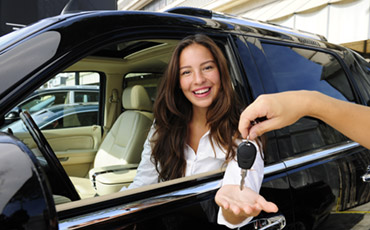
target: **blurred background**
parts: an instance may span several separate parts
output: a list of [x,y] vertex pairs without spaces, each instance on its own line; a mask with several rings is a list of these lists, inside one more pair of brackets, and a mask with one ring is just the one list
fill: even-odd
[[369,60],[370,60],[370,0],[0,0],[0,36],[23,27],[44,18],[71,12],[91,10],[127,10],[164,11],[170,8],[177,7],[197,7],[265,22],[321,35],[325,37],[329,42],[342,45],[350,48],[356,51]]

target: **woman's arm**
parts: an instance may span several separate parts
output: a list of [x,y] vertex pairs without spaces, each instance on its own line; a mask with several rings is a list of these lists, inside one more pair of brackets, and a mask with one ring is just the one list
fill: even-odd
[[[292,124],[305,115],[320,119],[339,131],[351,139],[359,143],[367,148],[370,148],[370,142],[368,138],[370,134],[370,108],[368,107],[336,99],[315,91],[301,91],[291,91],[273,94],[263,95],[259,96],[253,103],[244,110],[241,116],[239,124],[239,130],[244,138],[249,135],[252,140],[266,132],[284,127]],[[249,123],[260,117],[266,117],[267,119],[253,126]]]
[[[230,161],[227,166],[221,187],[216,194],[215,199],[216,203],[221,207],[218,216],[218,223],[225,225],[230,228],[240,227],[248,223],[252,218],[250,217],[256,216],[263,210],[267,212],[276,212],[278,209],[276,205],[270,202],[267,202],[263,197],[258,194],[263,180],[264,172],[264,163],[260,151],[257,151],[257,156],[251,170],[249,170],[245,179],[245,187],[240,191],[241,170],[235,160]],[[258,150],[259,148],[255,145]]]
[[[137,169],[137,172],[133,182],[129,185],[128,189],[131,189],[144,186],[146,185],[158,183],[158,173],[155,168],[155,166],[151,160],[151,153],[152,151],[150,141],[155,131],[154,126],[152,126],[149,132],[146,140],[144,144],[144,148],[141,155],[141,160]],[[122,190],[126,189],[127,188],[122,188]]]
[[233,225],[237,225],[241,223],[245,224],[247,223],[242,223],[246,220],[250,221],[249,217],[253,217],[258,215],[262,210],[266,212],[277,212],[278,210],[277,206],[274,203],[266,201],[263,197],[251,189],[246,187],[241,192],[238,185],[223,185],[218,191],[216,195],[216,202],[222,209],[222,214],[226,221]]

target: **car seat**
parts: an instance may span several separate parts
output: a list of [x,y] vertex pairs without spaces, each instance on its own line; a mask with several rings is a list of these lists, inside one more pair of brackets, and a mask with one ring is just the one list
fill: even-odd
[[[124,89],[122,97],[122,104],[125,110],[117,119],[103,141],[95,157],[94,164],[90,172],[96,168],[119,165],[136,164],[140,163],[142,149],[148,133],[153,122],[152,103],[144,87],[140,85],[135,85]],[[95,195],[96,193],[91,181],[87,178],[71,177],[70,178],[81,198],[91,197]]]

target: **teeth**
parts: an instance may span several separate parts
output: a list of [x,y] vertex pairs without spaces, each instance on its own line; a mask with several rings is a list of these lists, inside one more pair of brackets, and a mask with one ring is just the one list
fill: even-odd
[[207,92],[211,89],[209,88],[205,88],[207,89],[197,90],[199,91],[194,91],[195,94],[202,94]]

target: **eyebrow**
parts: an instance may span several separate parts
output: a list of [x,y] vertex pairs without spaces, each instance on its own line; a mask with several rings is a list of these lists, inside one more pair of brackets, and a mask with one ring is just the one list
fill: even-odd
[[[207,64],[211,62],[215,64],[216,64],[215,60],[211,59],[213,60],[208,60],[200,64],[200,66]],[[189,68],[192,66],[183,66],[178,69],[180,70],[185,68]]]

